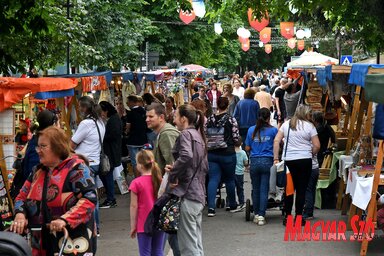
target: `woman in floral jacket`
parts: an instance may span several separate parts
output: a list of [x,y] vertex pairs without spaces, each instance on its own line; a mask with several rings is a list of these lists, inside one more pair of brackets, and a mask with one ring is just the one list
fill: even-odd
[[93,213],[97,199],[94,181],[86,164],[78,155],[71,155],[69,140],[63,131],[55,127],[49,127],[39,133],[38,144],[36,148],[40,158],[40,163],[31,174],[25,183],[15,201],[15,219],[11,226],[11,231],[21,234],[26,231],[27,226],[32,232],[31,246],[34,256],[53,255],[58,252],[63,242],[63,227],[69,231],[69,237],[64,250],[64,255],[95,255],[95,225],[93,217]]

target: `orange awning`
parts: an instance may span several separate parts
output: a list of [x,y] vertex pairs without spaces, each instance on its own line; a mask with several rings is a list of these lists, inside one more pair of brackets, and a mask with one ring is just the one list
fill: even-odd
[[77,85],[77,79],[65,78],[22,78],[4,77],[0,77],[0,112],[6,109],[19,102],[23,99],[26,94],[39,92],[58,91],[66,90],[75,88]]

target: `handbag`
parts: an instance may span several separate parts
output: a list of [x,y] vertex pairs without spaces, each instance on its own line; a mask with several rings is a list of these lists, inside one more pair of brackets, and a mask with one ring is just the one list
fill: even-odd
[[376,139],[383,140],[384,138],[384,104],[378,104],[376,108],[375,116],[375,120],[373,132],[373,136],[372,137]]
[[106,175],[111,171],[111,167],[110,162],[108,156],[104,153],[103,144],[101,137],[101,134],[99,128],[95,119],[93,119],[95,123],[98,133],[99,137],[99,141],[101,146],[100,158],[99,169],[99,175]]
[[365,97],[367,101],[375,102],[384,104],[384,98],[383,89],[382,91],[384,84],[384,75],[382,74],[368,74],[370,75],[366,75],[365,80],[364,93],[365,91]]
[[[163,206],[161,207],[157,223],[157,228],[167,233],[172,234],[176,234],[179,228],[180,214],[181,203],[184,198],[168,193],[166,193],[157,200],[163,202]],[[195,171],[185,191],[189,191],[188,190],[197,172],[197,166],[194,160],[193,167]],[[194,141],[192,144],[192,152],[194,152]],[[193,138],[193,136],[190,132],[191,138]]]
[[[276,186],[279,187],[285,187],[287,182],[287,168],[285,160],[284,161],[284,171],[278,172],[277,171],[276,178]],[[287,139],[285,147],[284,158],[286,157],[288,143],[289,141],[290,130],[290,126],[289,125]]]

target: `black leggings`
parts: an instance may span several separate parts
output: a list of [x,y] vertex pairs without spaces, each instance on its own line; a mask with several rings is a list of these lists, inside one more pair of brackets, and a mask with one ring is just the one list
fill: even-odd
[[[294,187],[296,192],[295,211],[296,215],[302,215],[305,201],[305,196],[307,187],[310,179],[312,167],[312,159],[301,159],[289,161],[285,161],[288,168],[291,174],[293,182]],[[286,196],[284,200],[285,202],[285,211],[286,215],[290,215],[292,210],[293,204],[293,195],[291,196]]]

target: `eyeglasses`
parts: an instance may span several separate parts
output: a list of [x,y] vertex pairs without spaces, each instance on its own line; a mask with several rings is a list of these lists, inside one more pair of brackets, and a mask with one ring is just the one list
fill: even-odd
[[35,147],[35,149],[38,153],[38,151],[42,151],[46,149],[48,146],[49,145],[39,145]]

